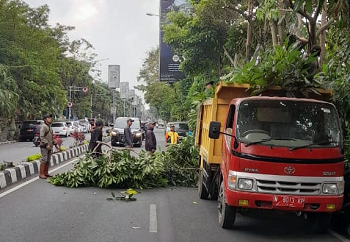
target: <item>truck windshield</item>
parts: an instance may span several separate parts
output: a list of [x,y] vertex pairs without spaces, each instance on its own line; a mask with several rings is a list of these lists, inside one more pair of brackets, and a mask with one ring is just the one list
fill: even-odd
[[239,106],[236,130],[236,137],[247,146],[257,144],[261,145],[289,147],[292,150],[305,147],[313,148],[322,147],[332,147],[339,146],[341,141],[341,135],[339,121],[336,109],[333,105],[326,103],[308,101],[286,100],[256,100],[252,99],[243,101]]

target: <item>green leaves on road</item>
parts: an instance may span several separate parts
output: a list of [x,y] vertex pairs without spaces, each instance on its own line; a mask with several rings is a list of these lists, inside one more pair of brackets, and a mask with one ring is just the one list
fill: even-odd
[[101,188],[133,188],[138,189],[156,187],[166,187],[167,185],[180,186],[195,186],[197,179],[197,167],[198,151],[193,145],[193,138],[188,137],[183,140],[182,143],[168,147],[167,151],[163,152],[157,152],[152,155],[147,154],[145,151],[141,151],[138,157],[133,157],[127,151],[113,150],[111,158],[105,156],[95,159],[89,156],[81,160],[75,164],[72,170],[57,175],[51,178],[49,182],[54,185],[71,187],[92,186],[97,186]]

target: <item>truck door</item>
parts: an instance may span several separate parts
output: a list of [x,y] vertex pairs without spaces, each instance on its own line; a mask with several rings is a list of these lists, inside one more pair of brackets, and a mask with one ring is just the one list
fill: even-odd
[[227,173],[228,165],[227,167],[227,162],[229,161],[231,153],[231,150],[233,147],[234,138],[232,136],[228,136],[230,135],[234,135],[234,123],[235,112],[236,108],[234,104],[231,104],[229,107],[227,118],[225,126],[225,130],[224,132],[229,135],[224,135],[223,148],[223,161],[224,161],[222,165],[224,165],[223,170],[224,168]]

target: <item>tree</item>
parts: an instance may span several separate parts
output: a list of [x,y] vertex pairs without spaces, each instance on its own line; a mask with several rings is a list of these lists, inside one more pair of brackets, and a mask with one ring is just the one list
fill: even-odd
[[15,111],[18,107],[18,100],[19,98],[17,92],[18,90],[17,85],[15,81],[10,74],[8,67],[4,65],[0,64],[0,118],[12,118],[14,115]]

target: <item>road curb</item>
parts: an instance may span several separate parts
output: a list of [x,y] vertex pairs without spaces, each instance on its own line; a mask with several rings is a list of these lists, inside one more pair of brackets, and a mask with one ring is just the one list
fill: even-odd
[[[8,186],[31,176],[38,173],[40,164],[40,160],[35,160],[31,162],[23,162],[19,163],[16,167],[7,168],[0,172],[0,190]],[[88,148],[88,144],[86,144],[57,153],[53,154],[49,164],[50,167],[52,167],[66,161],[76,157],[87,152]]]
[[14,141],[10,141],[0,142],[0,145],[9,144],[18,142],[15,140]]

